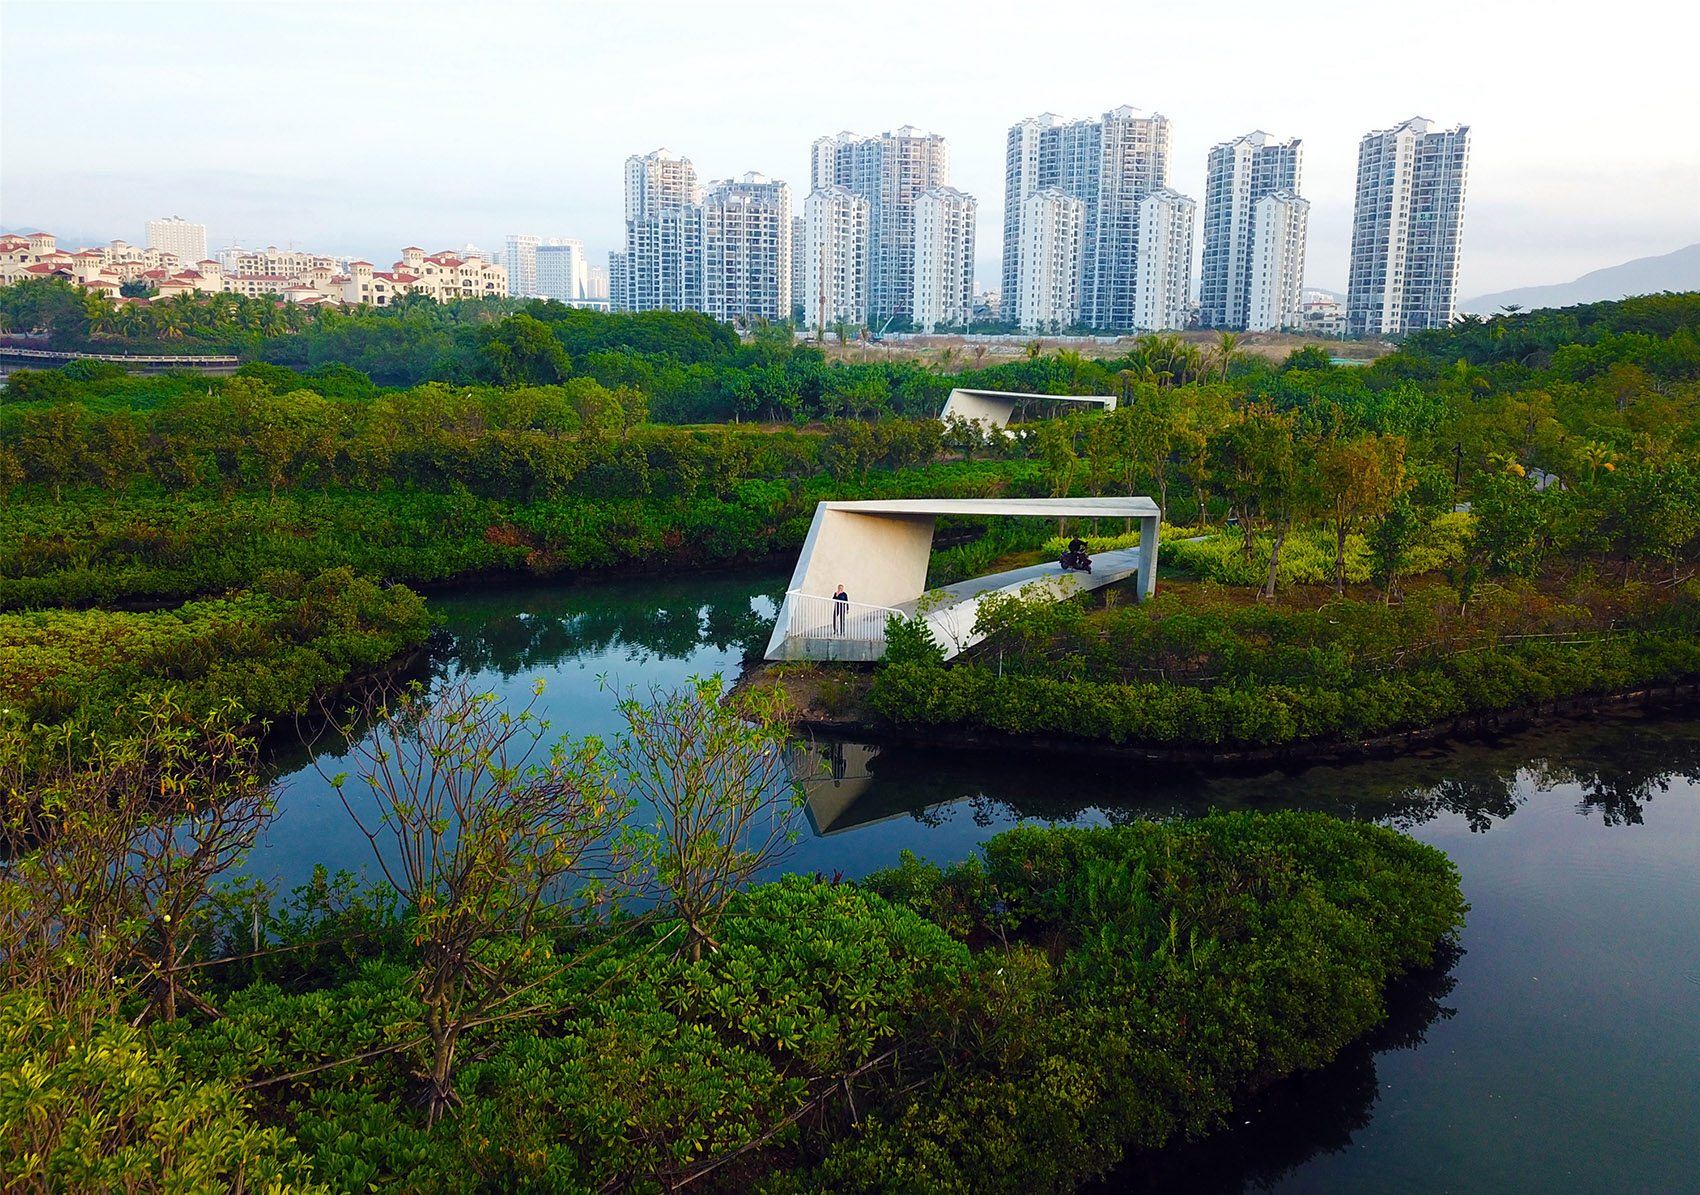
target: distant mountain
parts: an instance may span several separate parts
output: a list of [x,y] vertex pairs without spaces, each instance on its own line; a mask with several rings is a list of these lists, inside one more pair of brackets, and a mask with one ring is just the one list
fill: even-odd
[[1700,290],[1700,242],[1665,255],[1642,258],[1594,271],[1568,283],[1520,288],[1461,301],[1458,306],[1460,313],[1496,314],[1507,304],[1520,304],[1523,309],[1555,308],[1667,291],[1683,292]]

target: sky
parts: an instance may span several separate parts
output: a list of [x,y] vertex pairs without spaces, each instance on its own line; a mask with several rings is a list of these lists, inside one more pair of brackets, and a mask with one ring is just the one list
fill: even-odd
[[0,228],[42,228],[78,245],[120,238],[141,244],[146,220],[172,214],[208,225],[210,247],[275,245],[362,256],[386,268],[404,246],[499,249],[510,231],[582,239],[594,264],[622,241],[622,160],[663,146],[692,159],[704,181],[757,170],[792,183],[800,213],[811,140],[846,129],[870,134],[912,123],[950,139],[952,184],[978,197],[977,273],[982,286],[999,284],[1006,129],[1044,111],[1088,118],[1125,103],[1172,121],[1172,187],[1201,200],[1208,147],[1256,129],[1305,141],[1301,191],[1311,202],[1307,284],[1344,290],[1358,139],[1416,115],[1473,129],[1459,297],[1568,280],[1590,270],[1700,242],[1700,78],[1687,4],[1623,0],[1613,3],[1238,4],[1118,3],[738,3],[385,3],[374,0],[190,3],[0,0]]

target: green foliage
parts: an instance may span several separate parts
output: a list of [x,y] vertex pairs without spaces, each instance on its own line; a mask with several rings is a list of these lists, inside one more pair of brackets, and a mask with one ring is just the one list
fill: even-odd
[[689,689],[670,693],[652,689],[645,700],[631,692],[617,701],[625,725],[607,753],[607,765],[630,802],[648,810],[654,824],[638,833],[638,849],[651,865],[672,913],[682,921],[686,931],[681,950],[698,959],[704,946],[716,948],[716,929],[732,900],[753,876],[776,865],[793,843],[795,815],[803,800],[785,755],[788,734],[785,710],[777,690],[745,690],[729,705],[721,675],[694,678]]
[[1315,653],[1319,679],[1336,672],[1327,684],[1254,680],[1203,687],[1169,683],[1120,683],[995,673],[973,664],[947,669],[909,664],[882,670],[865,699],[867,708],[897,724],[920,726],[971,725],[1019,735],[1043,735],[1155,746],[1223,748],[1272,747],[1314,740],[1353,740],[1421,728],[1463,716],[1488,716],[1525,705],[1665,684],[1700,674],[1700,644],[1685,634],[1639,632],[1559,644],[1536,641],[1462,651],[1435,664],[1366,676],[1339,671],[1347,662],[1340,654]]
[[281,1129],[257,1124],[246,1102],[226,1084],[185,1079],[171,1052],[152,1045],[136,1029],[102,1016],[87,1024],[53,1012],[39,999],[23,992],[0,993],[0,1177],[11,1190],[174,1192],[183,1195],[213,1195],[239,1188],[274,1193],[327,1191],[310,1180],[310,1168]]
[[885,650],[881,660],[888,664],[913,664],[939,666],[944,663],[943,648],[934,638],[924,618],[918,615],[904,618],[892,613],[887,619],[885,630]]
[[[864,485],[834,483],[826,477],[788,475],[793,468],[814,473],[805,446],[774,437],[695,438],[633,433],[631,440],[612,442],[564,485],[548,460],[498,436],[484,437],[475,454],[450,456],[454,469],[427,489],[292,491],[227,498],[131,496],[9,508],[0,523],[0,608],[184,597],[259,585],[270,571],[311,575],[345,566],[364,576],[415,584],[505,568],[543,576],[628,565],[692,565],[756,558],[800,547],[814,503],[826,498],[985,495],[1019,483],[1028,467],[985,463],[874,473]],[[475,478],[490,498],[472,493],[459,478]]]
[[232,993],[220,1020],[159,1030],[183,1071],[211,1084],[261,1083],[269,1119],[287,1126],[318,1179],[346,1191],[400,1183],[417,1190],[655,1191],[695,1183],[714,1189],[879,1191],[897,1184],[947,1191],[1068,1191],[1121,1154],[1215,1126],[1234,1100],[1284,1074],[1321,1065],[1382,1017],[1381,992],[1394,976],[1429,964],[1463,918],[1455,871],[1440,853],[1386,829],[1302,814],[1239,815],[1091,830],[1016,829],[989,840],[982,858],[941,870],[912,857],[856,886],[789,878],[738,895],[720,925],[719,948],[694,961],[675,950],[679,925],[665,920],[608,939],[583,928],[559,927],[556,956],[583,955],[581,965],[550,969],[531,993],[544,1018],[482,1027],[455,1078],[458,1114],[429,1127],[407,1100],[417,1059],[407,1026],[421,1015],[404,958],[370,962],[339,981],[295,990],[263,982]]
[[[1267,577],[1272,545],[1268,537],[1254,534],[1249,554],[1244,546],[1244,533],[1236,528],[1196,542],[1181,536],[1164,542],[1162,563],[1224,585],[1255,587]],[[1438,516],[1412,537],[1404,551],[1402,575],[1415,575],[1444,569],[1464,558],[1470,547],[1471,515],[1461,513]],[[1283,546],[1278,576],[1282,585],[1330,583],[1334,579],[1336,547],[1332,533],[1320,526],[1292,530]],[[1345,578],[1351,584],[1363,583],[1374,578],[1374,556],[1369,537],[1355,533],[1346,536]]]
[[0,706],[11,708],[22,722],[73,729],[80,734],[121,730],[127,711],[149,694],[172,694],[188,717],[196,718],[232,706],[239,717],[258,720],[305,713],[316,696],[384,664],[423,641],[430,625],[422,599],[405,587],[382,588],[341,568],[305,580],[293,573],[267,573],[260,588],[153,613],[48,610],[0,615]]

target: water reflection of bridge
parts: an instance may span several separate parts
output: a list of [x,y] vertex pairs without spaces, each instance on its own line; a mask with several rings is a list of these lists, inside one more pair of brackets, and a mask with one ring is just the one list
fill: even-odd
[[793,744],[791,771],[802,786],[808,820],[816,836],[825,837],[925,811],[905,804],[866,800],[875,780],[872,765],[882,749],[870,744],[828,740]]

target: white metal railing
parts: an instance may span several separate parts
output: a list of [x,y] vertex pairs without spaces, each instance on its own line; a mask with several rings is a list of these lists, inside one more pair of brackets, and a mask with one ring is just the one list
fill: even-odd
[[887,607],[848,601],[791,590],[787,592],[787,637],[812,639],[835,638],[866,641],[884,641],[887,618],[891,616],[903,617],[901,612]]

